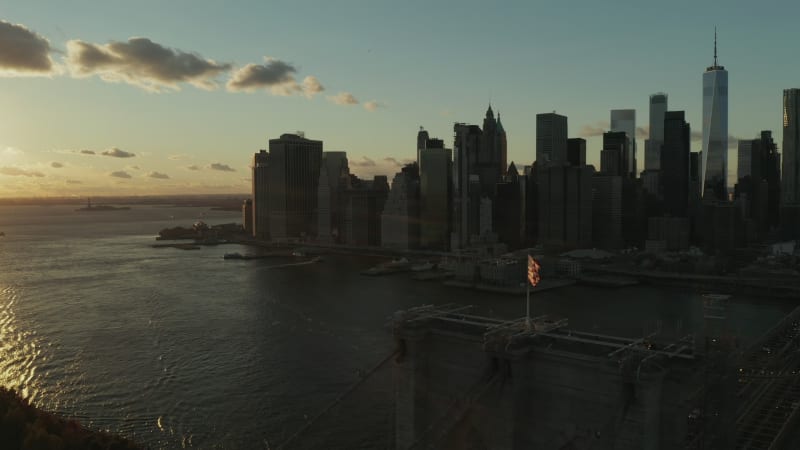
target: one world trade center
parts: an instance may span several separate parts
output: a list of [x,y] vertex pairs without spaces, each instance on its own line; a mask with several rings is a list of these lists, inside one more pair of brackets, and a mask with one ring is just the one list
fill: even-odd
[[723,66],[718,65],[717,56],[716,29],[715,31],[714,48],[714,64],[707,68],[703,75],[703,122],[702,175],[703,197],[713,196],[714,200],[727,200],[728,120],[728,73]]

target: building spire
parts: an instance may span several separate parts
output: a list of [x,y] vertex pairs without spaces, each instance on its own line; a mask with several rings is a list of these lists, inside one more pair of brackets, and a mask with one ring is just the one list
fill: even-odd
[[717,55],[717,32],[716,27],[715,25],[714,32],[714,67],[718,66]]

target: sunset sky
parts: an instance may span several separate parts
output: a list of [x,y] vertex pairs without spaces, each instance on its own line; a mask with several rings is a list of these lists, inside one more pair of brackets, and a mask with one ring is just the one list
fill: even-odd
[[[729,130],[734,137],[754,138],[761,129],[772,129],[781,148],[781,90],[800,86],[799,2],[589,1],[534,2],[326,1],[311,2],[217,1],[58,1],[4,0],[0,21],[0,197],[33,196],[205,193],[248,193],[252,154],[283,133],[301,130],[310,138],[323,140],[325,150],[347,150],[352,171],[363,176],[395,173],[400,163],[415,156],[416,133],[420,125],[452,146],[452,122],[481,123],[488,103],[499,112],[508,135],[509,159],[520,165],[531,164],[535,154],[535,114],[554,110],[569,117],[569,136],[588,138],[588,162],[598,165],[601,140],[597,135],[607,128],[610,108],[636,108],[638,127],[648,125],[648,95],[662,90],[669,95],[669,110],[685,110],[693,131],[701,131],[701,74],[712,62],[714,25],[719,29],[719,61],[729,72]],[[638,137],[640,171],[644,162],[644,138]],[[728,164],[733,173],[736,159],[732,148]]]

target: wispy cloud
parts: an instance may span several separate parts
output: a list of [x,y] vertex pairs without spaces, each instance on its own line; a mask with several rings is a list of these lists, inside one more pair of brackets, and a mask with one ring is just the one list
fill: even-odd
[[331,102],[340,105],[355,105],[359,103],[359,102],[354,95],[348,92],[341,92],[336,95],[332,96],[328,96],[327,99]]
[[15,167],[11,167],[5,166],[7,167],[0,167],[0,174],[4,175],[13,176],[36,177],[42,177],[46,176],[42,173],[37,171],[32,171],[19,168]]
[[96,75],[107,82],[124,82],[154,92],[160,92],[166,90],[180,90],[180,83],[187,83],[199,88],[210,90],[217,87],[216,78],[231,69],[231,65],[204,58],[195,53],[189,53],[167,47],[143,37],[134,37],[125,42],[112,41],[106,44],[96,44],[78,40],[67,41],[67,65],[74,76],[85,77]]
[[264,64],[248,64],[234,71],[226,85],[228,90],[234,92],[253,92],[259,90],[265,90],[275,95],[285,96],[294,95],[303,95],[310,98],[325,89],[315,76],[308,76],[299,84],[296,78],[297,68],[290,63],[266,56]]
[[579,132],[579,136],[584,138],[601,136],[608,130],[609,126],[609,122],[598,121],[593,124],[583,125]]
[[89,150],[81,150],[80,152],[81,154],[90,155],[95,155],[96,153],[95,151]]
[[363,104],[363,107],[368,111],[372,112],[376,111],[380,108],[384,108],[387,106],[383,103],[379,102],[372,100],[373,101],[368,101]]
[[0,76],[22,76],[51,75],[55,70],[55,66],[50,55],[51,49],[49,42],[46,38],[20,24],[13,24],[0,19]]
[[125,171],[115,171],[108,174],[112,177],[120,178],[125,179],[129,179],[133,177],[130,174]]
[[196,165],[190,165],[185,168],[192,171],[196,171],[200,170],[200,167]]
[[137,156],[130,152],[124,151],[118,148],[112,148],[102,152],[101,155],[106,156],[120,158],[129,158]]
[[170,179],[169,175],[155,171],[148,173],[148,177],[156,179]]
[[212,170],[228,172],[235,172],[235,169],[226,164],[218,163],[211,163],[208,168]]
[[376,166],[376,162],[370,158],[365,156],[363,156],[361,160],[354,160],[349,162],[349,165],[352,166],[365,168],[366,167],[374,167]]
[[55,161],[50,164],[52,168],[63,168],[64,166],[64,164],[60,162],[55,162]]

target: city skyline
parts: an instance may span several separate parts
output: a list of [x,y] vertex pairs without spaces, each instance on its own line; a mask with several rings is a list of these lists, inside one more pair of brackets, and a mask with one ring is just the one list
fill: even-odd
[[[488,103],[501,114],[508,137],[508,161],[520,167],[534,162],[536,114],[554,111],[569,118],[569,137],[587,138],[587,162],[598,167],[603,132],[610,129],[608,114],[611,109],[636,109],[642,125],[647,122],[649,96],[660,91],[669,95],[670,110],[684,110],[693,131],[692,151],[701,148],[702,72],[712,59],[714,7],[691,4],[692,17],[661,11],[663,21],[647,23],[654,10],[618,11],[634,29],[609,32],[596,14],[605,8],[591,3],[575,9],[514,4],[490,10],[427,5],[423,8],[321,4],[316,8],[253,6],[233,9],[201,2],[189,9],[179,4],[159,5],[163,12],[156,20],[142,6],[96,5],[65,8],[11,1],[2,18],[5,31],[21,29],[47,40],[55,71],[45,78],[10,75],[8,53],[0,61],[7,77],[0,78],[0,91],[10,106],[0,123],[0,197],[73,195],[238,192],[249,192],[252,154],[283,133],[304,130],[309,138],[325,141],[325,149],[347,151],[352,172],[361,176],[394,175],[401,162],[414,159],[413,135],[421,125],[451,148],[453,122],[479,124]],[[794,87],[797,64],[777,55],[791,53],[790,16],[739,4],[719,27],[720,60],[732,69],[729,129],[734,138],[754,139],[762,129],[780,135],[782,90]],[[76,57],[76,48],[102,50],[118,56],[149,42],[176,55],[194,55],[208,77],[164,72],[158,63],[140,71],[127,66],[101,66]],[[769,18],[775,25],[754,37],[736,35],[754,17]],[[291,67],[276,84],[266,77],[280,62]],[[644,169],[644,127],[639,127],[638,173]],[[295,16],[303,18],[305,36],[290,33]],[[736,154],[729,154],[728,185],[734,184]],[[247,80],[261,80],[261,91],[248,93]],[[484,61],[477,69],[465,70],[469,56]],[[669,18],[682,22],[682,34],[676,35]],[[633,60],[614,50],[624,44]],[[736,139],[729,139],[728,152],[736,152]],[[198,33],[197,29],[219,29],[222,33]],[[764,55],[768,57],[769,71],[763,71]],[[566,34],[561,22],[574,24]],[[651,32],[642,39],[640,27]]]

